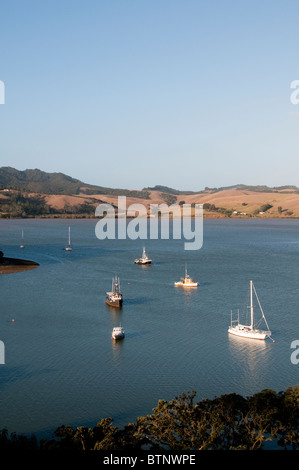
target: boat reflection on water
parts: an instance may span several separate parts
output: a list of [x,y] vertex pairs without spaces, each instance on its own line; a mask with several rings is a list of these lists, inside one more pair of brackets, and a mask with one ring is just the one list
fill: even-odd
[[270,362],[272,347],[272,343],[265,341],[244,341],[244,339],[235,335],[228,335],[228,346],[231,357],[229,361],[232,367],[232,381],[234,381],[233,375],[236,375],[239,385],[242,384],[245,390],[249,390],[256,384],[257,390],[259,387],[258,383],[262,381],[263,376],[267,373],[269,360]]
[[123,360],[123,356],[122,354],[125,343],[125,341],[121,340],[115,340],[111,339],[111,341],[113,357],[112,357],[114,365],[119,366]]

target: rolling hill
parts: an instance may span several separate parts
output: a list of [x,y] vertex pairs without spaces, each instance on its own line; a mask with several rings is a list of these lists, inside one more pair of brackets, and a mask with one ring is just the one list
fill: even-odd
[[[17,190],[24,192],[62,195],[91,194],[104,194],[127,195],[131,195],[137,198],[140,191],[133,191],[121,189],[109,188],[87,184],[77,179],[71,177],[62,173],[49,173],[36,169],[27,169],[23,171],[20,171],[11,167],[0,167],[0,190],[7,189]],[[146,191],[141,192],[143,198],[146,192]]]
[[183,204],[203,204],[205,217],[219,218],[224,217],[242,218],[253,217],[264,217],[295,218],[299,217],[299,187],[289,185],[277,187],[239,185],[217,188],[206,188],[198,192],[190,191],[181,191],[160,185],[139,190],[118,189],[92,185],[83,182],[62,173],[49,173],[36,169],[29,169],[22,171],[9,167],[1,167],[0,172],[0,217],[4,218],[23,217],[94,217],[95,207],[102,202],[106,202],[116,206],[120,195],[127,197],[127,205],[138,202],[144,205],[149,209],[150,204],[160,204],[165,203],[169,205],[174,203]]

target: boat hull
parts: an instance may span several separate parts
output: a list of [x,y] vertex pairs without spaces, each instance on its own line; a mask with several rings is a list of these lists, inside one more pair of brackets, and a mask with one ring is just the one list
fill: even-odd
[[147,261],[141,260],[135,260],[134,263],[140,265],[150,265],[152,261],[150,260],[145,260]]
[[185,283],[178,281],[179,282],[175,282],[175,286],[178,287],[182,287],[186,288],[185,287],[189,288],[189,287],[193,288],[198,286],[198,283],[197,282],[191,283]]
[[124,338],[124,334],[119,334],[115,335],[112,335],[112,339],[116,341],[119,340],[123,339]]
[[112,339],[117,340],[123,339],[125,335],[125,332],[123,328],[121,327],[114,327],[112,333]]
[[232,334],[236,336],[243,337],[249,339],[264,340],[268,337],[269,337],[271,333],[269,332],[262,331],[258,330],[254,330],[243,328],[233,327],[229,327],[228,332],[228,333]]
[[106,304],[112,307],[116,307],[118,308],[122,307],[123,301],[123,299],[121,298],[112,298],[108,296],[106,298]]

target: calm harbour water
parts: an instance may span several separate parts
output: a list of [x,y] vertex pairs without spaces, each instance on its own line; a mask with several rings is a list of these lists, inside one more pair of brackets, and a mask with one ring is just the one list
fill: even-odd
[[[197,251],[184,251],[183,240],[97,240],[94,229],[97,220],[0,220],[0,248],[6,257],[19,257],[36,261],[41,264],[36,270],[0,276],[0,338],[5,344],[5,365],[0,365],[0,428],[47,437],[61,424],[94,426],[101,418],[111,416],[115,425],[121,427],[139,416],[149,414],[160,398],[169,400],[188,390],[196,390],[198,400],[232,392],[248,396],[266,388],[279,391],[299,383],[299,366],[291,363],[291,342],[299,338],[298,318],[299,310],[299,220],[204,220],[203,247]],[[247,340],[230,336],[227,332],[231,310],[243,309],[250,279],[254,282],[275,342]],[[123,308],[119,310],[106,306],[105,295],[115,274],[119,274],[124,300]],[[174,287],[174,282],[184,275],[185,263],[192,278],[200,282],[199,288],[188,291]],[[126,331],[126,339],[115,344],[111,339],[111,329],[121,323]],[[132,261],[141,255],[143,245],[154,262],[151,266],[138,266]],[[69,253],[63,250],[67,241],[69,224],[71,228],[73,251]],[[22,228],[24,232],[25,250],[19,249]]]

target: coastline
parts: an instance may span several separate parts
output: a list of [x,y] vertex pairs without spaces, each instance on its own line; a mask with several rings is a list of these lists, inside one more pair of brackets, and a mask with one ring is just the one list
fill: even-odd
[[18,272],[25,271],[37,268],[40,265],[34,261],[15,258],[8,258],[3,256],[2,252],[0,252],[0,274],[5,274],[14,273]]
[[[298,220],[299,216],[292,216],[284,215],[283,217],[268,215],[263,216],[247,215],[240,215],[242,216],[235,215],[229,216],[224,214],[220,214],[204,213],[202,218],[211,219],[220,219],[243,220],[253,219],[256,220]],[[86,215],[82,214],[79,215],[75,214],[62,215],[57,214],[53,215],[42,215],[23,217],[15,216],[17,217],[4,217],[0,215],[0,220],[19,220],[42,219],[55,219],[68,220],[75,219],[73,220],[88,219],[98,219],[105,218],[105,216],[101,217],[93,215],[87,214]],[[126,218],[129,219],[133,219],[136,217],[127,215]],[[147,218],[150,219],[152,215],[147,215]],[[171,213],[168,218],[173,218]],[[115,218],[118,218],[118,214],[115,214]],[[192,213],[191,218],[195,217]]]

